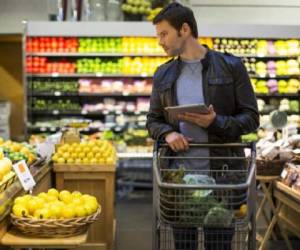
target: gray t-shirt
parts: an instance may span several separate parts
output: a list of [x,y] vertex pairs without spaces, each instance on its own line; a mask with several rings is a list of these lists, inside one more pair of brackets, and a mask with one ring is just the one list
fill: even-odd
[[[176,84],[177,90],[177,95],[178,105],[183,105],[200,103],[204,103],[203,91],[202,84],[202,65],[200,60],[188,61],[184,60],[182,70]],[[207,130],[199,126],[189,122],[180,121],[179,125],[180,131],[183,135],[189,138],[192,138],[194,143],[208,142],[208,137]],[[187,159],[185,160],[176,160],[175,162],[176,168],[183,164],[186,169],[190,169],[205,170],[209,169],[209,160],[198,160]],[[177,153],[177,156],[209,156],[209,150],[206,148],[197,148],[191,147],[187,152],[181,152]],[[204,172],[198,174],[205,174]]]

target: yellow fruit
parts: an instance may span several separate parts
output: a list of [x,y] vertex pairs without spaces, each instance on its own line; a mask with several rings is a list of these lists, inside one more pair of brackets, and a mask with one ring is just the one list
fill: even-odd
[[91,209],[91,213],[95,213],[96,212],[98,207],[98,203],[93,200],[89,200],[85,202],[85,205],[88,205]]
[[70,159],[67,159],[67,163],[70,164],[72,164],[76,161],[72,158],[68,158]]
[[57,189],[53,188],[52,188],[48,190],[47,194],[50,195],[57,197],[59,196],[59,193]]
[[83,149],[83,151],[86,155],[87,154],[90,152],[90,148],[86,147]]
[[40,193],[36,196],[44,200],[45,203],[47,200],[47,194],[44,192],[42,192]]
[[83,200],[79,197],[78,199],[77,197],[72,199],[72,204],[76,206],[78,206],[82,204],[83,202]]
[[50,218],[51,214],[49,209],[47,208],[42,208],[44,209],[40,209],[36,210],[33,216],[35,217],[33,218],[40,219],[46,219]]
[[241,205],[239,210],[241,215],[244,216],[248,215],[247,214],[247,209],[248,211],[247,206],[248,205],[244,204],[242,205]]
[[1,146],[4,142],[4,140],[1,136],[0,138],[0,144]]
[[92,157],[93,159],[94,155],[92,152],[88,152],[90,153],[87,153],[87,158],[91,159]]
[[72,206],[65,206],[62,208],[61,215],[62,217],[67,219],[72,218],[75,216],[75,208]]
[[1,161],[4,157],[4,154],[2,148],[0,148],[0,159]]
[[66,194],[70,195],[71,193],[67,190],[63,190],[59,192],[59,199],[61,195],[65,195]]
[[73,199],[75,198],[79,198],[83,195],[78,191],[73,191],[71,195]]
[[96,158],[92,158],[90,161],[91,164],[96,164],[98,160]]
[[78,157],[77,153],[71,153],[71,158],[75,159],[78,158]]
[[3,176],[10,172],[12,169],[12,161],[8,158],[4,157],[1,161],[0,159],[0,172]]
[[58,158],[57,161],[58,163],[63,164],[65,163],[65,159],[61,157],[62,158]]
[[87,212],[85,208],[83,207],[85,206],[79,206],[75,207],[75,216],[78,217],[83,217],[87,215]]
[[83,206],[86,211],[87,216],[88,215],[91,215],[93,212],[93,208],[88,204],[84,204]]
[[89,159],[87,158],[83,158],[82,163],[85,164],[89,164]]
[[27,202],[25,198],[21,196],[22,197],[18,197],[14,200],[14,204],[17,204],[26,205],[26,201]]
[[76,159],[75,160],[75,164],[81,164],[82,162],[83,161],[79,158],[78,158]]
[[28,201],[33,198],[33,196],[28,194],[23,196],[22,197],[27,201]]
[[32,199],[28,201],[26,206],[29,214],[33,215],[34,213],[37,209],[41,209],[43,206],[43,200],[39,199],[41,198],[35,197],[33,198]]
[[60,218],[61,216],[63,205],[62,205],[59,203],[53,202],[55,203],[50,204],[49,208],[50,214],[50,218]]
[[85,158],[85,153],[84,152],[80,152],[78,155],[78,157],[82,159]]
[[58,200],[56,196],[52,195],[47,195],[46,201],[49,202],[54,202]]
[[63,157],[66,161],[70,156],[70,153],[69,152],[65,152],[63,155]]
[[65,203],[66,204],[68,204],[72,202],[72,197],[70,192],[65,190],[64,190],[62,191],[61,191],[59,195],[59,199]]
[[17,204],[13,206],[12,210],[14,215],[18,216],[19,217],[23,217],[28,216],[28,211],[25,206],[18,204]]

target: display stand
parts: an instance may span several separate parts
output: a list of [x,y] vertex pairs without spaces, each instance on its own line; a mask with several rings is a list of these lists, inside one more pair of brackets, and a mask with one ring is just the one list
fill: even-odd
[[[261,244],[260,249],[264,249],[265,245],[273,231],[275,225],[277,222],[281,232],[284,239],[289,250],[293,249],[291,244],[288,238],[286,231],[289,231],[300,237],[300,226],[299,222],[300,208],[300,194],[289,187],[285,185],[280,181],[276,181],[274,187],[274,196],[276,200],[276,210],[273,216],[266,233],[264,238]],[[292,210],[293,217],[292,217],[285,213],[286,208]]]
[[60,190],[67,189],[65,190],[73,191],[77,190],[83,193],[95,196],[100,204],[102,209],[100,219],[91,225],[88,236],[87,242],[79,249],[90,250],[114,250],[114,237],[115,233],[114,212],[115,182],[115,165],[70,165],[62,164],[60,165],[54,165],[54,171],[56,174],[56,188]]
[[83,234],[71,237],[61,238],[43,238],[31,237],[27,237],[22,234],[21,234],[14,230],[9,230],[4,236],[1,241],[2,245],[4,245],[12,247],[16,250],[20,250],[23,248],[44,248],[65,249],[69,249],[77,247],[86,242],[88,233],[87,232]]
[[[256,221],[258,222],[259,221],[261,216],[263,217],[267,225],[269,225],[271,220],[267,214],[267,213],[264,206],[269,205],[272,214],[271,215],[275,213],[275,206],[272,197],[274,180],[275,182],[278,178],[278,176],[262,176],[258,175],[257,174],[256,179],[259,183],[261,187],[261,191],[263,192],[263,197],[259,204],[258,204],[256,216]],[[259,242],[263,242],[264,236],[258,233],[256,234],[256,238]],[[272,235],[273,239],[277,240],[276,236],[272,231]]]

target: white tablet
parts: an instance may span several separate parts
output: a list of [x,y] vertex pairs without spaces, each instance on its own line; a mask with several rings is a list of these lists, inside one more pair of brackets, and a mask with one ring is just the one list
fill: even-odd
[[178,114],[182,114],[186,112],[195,113],[208,114],[209,112],[208,107],[204,104],[190,104],[188,105],[174,106],[166,107],[165,110],[170,114],[174,116],[177,116]]

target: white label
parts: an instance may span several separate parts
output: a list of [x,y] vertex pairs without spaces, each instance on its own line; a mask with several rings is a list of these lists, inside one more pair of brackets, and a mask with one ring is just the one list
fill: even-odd
[[55,91],[54,94],[56,96],[61,96],[61,92],[59,91]]
[[57,110],[53,110],[53,115],[58,115],[59,113],[59,111]]
[[13,169],[14,169],[25,191],[31,190],[36,184],[33,178],[25,161],[23,160],[22,160],[13,165]]
[[281,174],[282,179],[285,179],[286,175],[287,177],[288,171],[285,169],[284,169]]
[[82,114],[84,115],[88,113],[86,110],[82,110],[81,113]]

